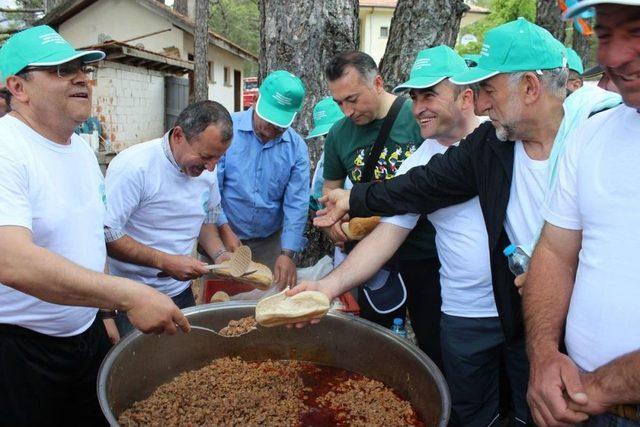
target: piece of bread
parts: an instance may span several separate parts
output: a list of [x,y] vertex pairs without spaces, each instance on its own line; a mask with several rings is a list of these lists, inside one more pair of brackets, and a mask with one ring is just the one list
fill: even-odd
[[284,296],[288,288],[282,292],[259,301],[256,306],[255,317],[257,322],[263,326],[268,327],[306,321],[319,318],[325,315],[328,311],[330,307],[330,301],[326,295],[317,291],[304,291],[290,297]]
[[353,218],[348,222],[342,223],[341,227],[344,233],[352,240],[361,240],[367,235],[379,224],[380,220],[380,216],[372,216],[374,217],[362,218]]
[[[273,282],[273,274],[269,268],[266,265],[258,263],[252,261],[247,271],[257,270],[256,272],[246,276],[236,277],[237,278],[232,277],[229,270],[224,268],[224,267],[216,269],[212,271],[213,275],[232,279],[235,281],[248,284],[258,289],[263,290],[269,289]],[[228,264],[229,261],[223,261],[222,265]]]
[[229,296],[226,292],[222,291],[216,291],[212,296],[209,302],[211,303],[218,302],[225,302],[230,300]]

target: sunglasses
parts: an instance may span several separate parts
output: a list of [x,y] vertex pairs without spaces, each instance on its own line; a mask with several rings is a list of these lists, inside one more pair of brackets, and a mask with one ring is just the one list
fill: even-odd
[[95,66],[74,62],[55,65],[57,66],[31,66],[24,69],[21,73],[33,71],[43,71],[51,74],[55,74],[60,78],[66,80],[70,80],[75,77],[81,72],[90,80],[94,79],[97,68]]

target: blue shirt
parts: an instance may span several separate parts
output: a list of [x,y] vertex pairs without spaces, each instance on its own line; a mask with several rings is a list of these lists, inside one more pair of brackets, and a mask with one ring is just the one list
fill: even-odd
[[232,114],[233,126],[233,141],[230,147],[217,165],[218,182],[222,199],[222,209],[217,222],[219,226],[228,223],[241,240],[267,237],[282,229],[281,242],[282,248],[300,252],[306,244],[304,233],[308,213],[310,170],[308,150],[305,141],[291,128],[287,129],[282,136],[262,144],[255,134],[252,126],[253,107],[245,111]]

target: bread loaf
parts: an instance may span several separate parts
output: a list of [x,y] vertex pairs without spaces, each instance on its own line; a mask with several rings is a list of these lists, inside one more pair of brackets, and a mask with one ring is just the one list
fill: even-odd
[[[269,268],[266,265],[258,263],[252,261],[248,269],[248,271],[258,270],[256,272],[246,276],[236,277],[237,278],[232,277],[229,270],[223,267],[212,271],[213,275],[227,278],[231,278],[235,281],[248,284],[258,289],[263,290],[269,289],[273,282],[273,274]],[[229,261],[225,261],[221,263],[223,266],[229,263]]]
[[362,218],[353,218],[348,222],[342,223],[341,227],[344,233],[352,240],[361,240],[367,235],[379,224],[380,220],[380,216],[372,216],[374,217]]
[[330,305],[329,298],[323,293],[316,291],[304,291],[290,297],[285,296],[285,291],[259,301],[256,307],[255,318],[260,325],[268,327],[306,321],[322,317],[328,312]]

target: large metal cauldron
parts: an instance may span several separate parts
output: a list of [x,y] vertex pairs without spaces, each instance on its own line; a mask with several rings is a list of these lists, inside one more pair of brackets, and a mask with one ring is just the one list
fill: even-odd
[[[319,324],[300,329],[288,329],[283,327],[263,328],[238,338],[226,338],[210,335],[179,333],[173,336],[142,335],[138,331],[124,339],[109,352],[100,369],[97,388],[101,408],[111,425],[117,425],[117,417],[134,402],[148,397],[158,386],[169,381],[181,372],[202,367],[213,359],[226,356],[238,356],[245,360],[286,359],[299,359],[342,368],[379,380],[393,388],[412,403],[428,426],[447,426],[450,410],[450,396],[442,375],[433,362],[420,350],[383,328],[354,316],[331,312]],[[229,302],[194,307],[184,311],[191,324],[219,330],[231,320],[253,315],[256,304],[242,302]]]

